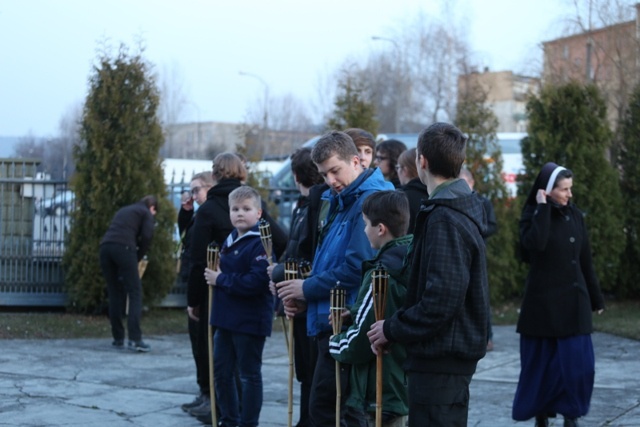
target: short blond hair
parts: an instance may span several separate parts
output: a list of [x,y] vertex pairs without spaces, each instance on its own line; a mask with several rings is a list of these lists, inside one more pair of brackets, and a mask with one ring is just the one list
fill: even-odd
[[249,186],[243,185],[231,191],[228,197],[229,203],[230,205],[235,202],[238,202],[250,199],[254,204],[257,209],[261,209],[262,200],[260,195],[257,190]]

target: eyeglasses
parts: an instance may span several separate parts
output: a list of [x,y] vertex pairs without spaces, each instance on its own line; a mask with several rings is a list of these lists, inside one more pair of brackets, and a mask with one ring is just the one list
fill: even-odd
[[201,189],[200,185],[195,187],[190,190],[190,191],[192,195],[198,194]]
[[388,160],[389,158],[390,157],[382,156],[375,156],[375,160],[379,162],[382,161]]

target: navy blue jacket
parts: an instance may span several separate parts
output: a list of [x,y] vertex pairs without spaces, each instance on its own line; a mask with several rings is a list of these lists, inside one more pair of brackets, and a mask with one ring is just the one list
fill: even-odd
[[222,273],[218,276],[214,290],[213,303],[210,324],[214,326],[235,332],[264,336],[270,336],[271,332],[274,307],[274,298],[269,289],[269,278],[267,272],[268,262],[266,253],[261,242],[258,224],[238,239],[238,233],[235,228],[224,242],[220,252],[220,269]]

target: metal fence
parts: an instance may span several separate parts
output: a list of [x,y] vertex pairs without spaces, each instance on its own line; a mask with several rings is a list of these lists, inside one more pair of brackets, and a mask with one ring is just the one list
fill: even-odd
[[[65,241],[69,232],[69,214],[73,208],[74,196],[67,186],[67,182],[47,179],[37,171],[38,161],[32,160],[0,159],[0,306],[65,306],[67,298],[61,262],[65,247]],[[177,283],[160,305],[165,306],[186,306],[185,289],[183,285]],[[168,187],[170,199],[179,207],[180,194],[190,187],[183,175],[178,183],[175,177]]]

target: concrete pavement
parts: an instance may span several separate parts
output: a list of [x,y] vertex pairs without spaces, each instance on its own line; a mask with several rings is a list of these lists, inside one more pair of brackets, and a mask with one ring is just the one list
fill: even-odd
[[[203,426],[198,421],[181,411],[180,404],[191,401],[197,391],[188,337],[184,335],[154,336],[144,338],[152,347],[152,352],[145,354],[113,349],[108,339],[38,340],[0,340],[0,426],[34,426],[185,427]],[[640,426],[640,342],[597,333],[593,337],[596,356],[596,383],[589,414],[581,420],[581,426]],[[472,382],[469,426],[533,426],[533,421],[518,424],[511,419],[511,405],[519,373],[518,337],[513,326],[494,327],[495,349],[481,361]],[[288,360],[283,334],[277,331],[267,342],[263,358],[264,402],[260,420],[260,426],[287,426],[287,388]],[[294,414],[294,424],[297,420],[298,388],[296,383]],[[562,417],[551,421],[553,426],[562,426]]]

